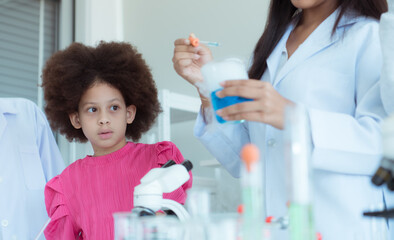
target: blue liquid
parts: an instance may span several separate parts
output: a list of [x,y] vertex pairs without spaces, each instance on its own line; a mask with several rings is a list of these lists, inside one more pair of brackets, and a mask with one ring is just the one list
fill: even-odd
[[[230,96],[222,98],[220,98],[216,96],[216,92],[221,90],[223,89],[219,89],[215,91],[214,90],[211,94],[211,97],[213,108],[215,112],[220,109],[224,108],[228,106],[243,102],[248,101],[252,101],[252,99],[245,98],[236,96]],[[220,123],[223,123],[228,122],[221,117],[219,116],[215,113],[217,121]],[[230,121],[234,123],[239,123],[243,121]]]

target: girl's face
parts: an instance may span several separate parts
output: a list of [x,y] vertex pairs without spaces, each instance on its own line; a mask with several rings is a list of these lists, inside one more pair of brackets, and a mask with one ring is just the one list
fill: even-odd
[[133,122],[136,112],[136,108],[134,105],[126,106],[121,92],[117,89],[106,83],[97,83],[88,89],[82,96],[79,105],[78,112],[69,115],[72,125],[77,129],[81,128],[84,134],[90,142],[94,150],[94,156],[100,156],[108,154],[120,149],[127,144],[125,135],[127,124],[131,124]]

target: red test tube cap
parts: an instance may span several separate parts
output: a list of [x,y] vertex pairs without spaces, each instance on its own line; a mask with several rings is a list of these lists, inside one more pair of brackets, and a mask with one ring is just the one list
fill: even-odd
[[265,222],[268,223],[272,223],[272,222],[274,218],[273,216],[268,216],[267,218],[266,216]]
[[237,210],[237,211],[239,214],[243,214],[244,210],[244,206],[245,205],[242,204],[238,205]]
[[318,232],[316,234],[316,239],[318,240],[322,240],[322,234]]

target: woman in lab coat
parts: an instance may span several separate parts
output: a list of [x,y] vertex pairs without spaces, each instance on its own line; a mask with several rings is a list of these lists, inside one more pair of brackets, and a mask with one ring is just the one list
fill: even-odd
[[[378,208],[391,202],[381,189],[373,187],[370,183],[370,177],[378,166],[381,154],[381,139],[380,122],[386,115],[381,102],[379,80],[382,63],[378,32],[380,15],[387,10],[387,3],[383,0],[356,0],[352,1],[332,0],[272,0],[266,28],[255,49],[252,64],[249,70],[249,80],[236,80],[223,82],[223,91],[217,93],[218,97],[239,96],[254,100],[226,107],[216,113],[227,120],[248,120],[241,124],[216,124],[214,128],[208,127],[207,113],[211,103],[202,95],[202,109],[196,123],[195,134],[207,148],[233,176],[238,177],[240,168],[239,154],[244,144],[251,142],[257,145],[262,153],[265,167],[265,181],[266,209],[267,215],[279,217],[287,214],[287,197],[283,139],[284,115],[285,107],[290,104],[301,104],[306,106],[310,122],[313,145],[312,154],[315,227],[327,240],[356,239],[361,236],[371,239],[373,234],[369,220],[362,217],[362,212],[373,206]],[[199,67],[213,59],[210,52],[205,46],[193,47],[187,39],[176,39],[173,61],[176,72],[181,76],[194,85],[203,79]]]

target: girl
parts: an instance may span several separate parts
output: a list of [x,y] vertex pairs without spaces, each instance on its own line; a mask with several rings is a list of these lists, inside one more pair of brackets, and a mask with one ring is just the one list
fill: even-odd
[[[94,151],[94,155],[77,160],[47,184],[45,190],[45,201],[48,214],[51,220],[45,231],[46,239],[74,239],[80,236],[84,239],[113,239],[114,233],[113,212],[130,211],[133,207],[133,189],[150,169],[160,167],[170,159],[180,164],[184,159],[176,146],[170,142],[161,142],[151,145],[128,142],[127,138],[137,141],[151,126],[160,111],[160,105],[157,98],[157,91],[149,69],[142,57],[129,43],[107,43],[101,42],[96,48],[85,46],[79,43],[73,43],[67,49],[55,53],[47,62],[43,72],[43,86],[46,103],[45,110],[52,127],[66,136],[69,141],[76,140],[82,142],[89,141]],[[193,184],[191,179],[177,190],[163,196],[183,204],[186,198],[186,191]]]
[[[226,120],[248,120],[241,124],[216,124],[215,130],[207,128],[207,124],[202,117],[210,106],[210,102],[202,96],[202,110],[195,127],[195,134],[216,158],[235,176],[239,176],[240,163],[239,154],[242,147],[245,143],[251,142],[259,146],[265,165],[265,190],[267,214],[279,217],[287,214],[286,202],[288,198],[285,181],[286,177],[283,140],[284,114],[285,107],[290,104],[302,104],[306,106],[310,120],[313,149],[312,159],[314,170],[314,204],[316,228],[327,240],[353,239],[361,233],[371,239],[372,230],[366,219],[362,217],[362,212],[372,206],[388,205],[392,199],[380,190],[371,186],[369,178],[379,163],[381,152],[380,120],[386,116],[380,97],[379,80],[382,63],[378,31],[380,15],[387,10],[386,0],[271,0],[270,10],[265,31],[256,45],[248,80],[222,82],[223,90],[217,93],[217,97],[238,96],[254,100],[233,105],[220,110],[216,113]],[[187,39],[177,39],[175,43],[173,62],[176,72],[192,84],[202,80],[200,67],[212,59],[210,51],[204,46],[192,47]]]

